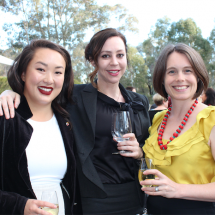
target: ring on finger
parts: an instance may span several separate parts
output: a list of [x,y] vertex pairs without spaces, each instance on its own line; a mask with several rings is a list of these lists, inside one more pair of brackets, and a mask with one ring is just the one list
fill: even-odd
[[159,190],[159,186],[155,187],[155,192],[158,192]]

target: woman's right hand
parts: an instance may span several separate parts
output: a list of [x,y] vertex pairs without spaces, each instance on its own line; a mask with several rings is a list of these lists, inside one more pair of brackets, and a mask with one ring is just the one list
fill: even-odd
[[51,203],[43,201],[31,199],[28,199],[26,203],[24,211],[24,215],[31,215],[35,214],[39,215],[37,214],[44,215],[50,215],[50,213],[45,211],[39,208],[43,207],[56,208],[57,206]]
[[19,106],[20,102],[20,95],[10,90],[7,90],[3,92],[2,93],[0,96],[0,116],[3,116],[3,112],[4,110],[5,117],[6,119],[13,118],[15,114],[15,112],[14,108],[17,108]]

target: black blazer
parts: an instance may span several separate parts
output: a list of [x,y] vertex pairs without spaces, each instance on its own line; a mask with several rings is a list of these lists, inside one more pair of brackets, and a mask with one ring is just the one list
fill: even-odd
[[[90,152],[93,150],[95,142],[95,132],[96,116],[97,94],[97,90],[90,84],[82,85],[75,85],[73,92],[73,98],[74,104],[67,107],[67,111],[69,111],[74,133],[75,141],[75,145],[77,152],[77,170],[81,193],[81,197],[103,198],[107,197],[104,187],[90,157]],[[145,108],[144,110],[137,112],[141,122],[141,129],[142,131],[140,135],[136,137],[142,147],[145,141],[148,136],[148,129],[150,125],[148,110],[149,105],[146,97],[130,91],[126,91],[131,101],[141,101]],[[140,190],[140,186],[138,181],[137,174],[136,175],[137,189]],[[135,158],[133,162],[136,162]],[[136,165],[136,166],[138,170],[138,165]],[[122,87],[122,85],[119,86]]]
[[[7,120],[3,117],[5,116],[0,117],[0,214],[24,214],[24,210],[26,202],[28,198],[37,199],[33,191],[31,184],[27,166],[27,159],[26,155],[25,150],[30,140],[31,136],[33,132],[33,128],[26,120],[32,117],[32,114],[25,98],[23,96],[21,99],[21,103],[16,111],[15,118]],[[72,215],[74,201],[75,189],[76,167],[75,157],[73,151],[73,133],[67,125],[65,120],[59,113],[55,112],[55,115],[59,125],[63,139],[66,152],[67,156],[67,160],[68,164],[67,171],[62,182],[64,186],[67,190],[70,196],[71,210]],[[5,122],[5,141],[2,145],[3,135],[3,125]]]

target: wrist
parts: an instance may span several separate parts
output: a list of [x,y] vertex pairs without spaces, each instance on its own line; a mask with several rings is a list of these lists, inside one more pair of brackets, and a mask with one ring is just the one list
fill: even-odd
[[184,184],[178,184],[178,188],[176,193],[175,198],[182,199],[184,198],[181,198],[185,195],[183,194],[185,189],[186,189],[186,185]]
[[136,159],[141,160],[139,159],[143,158],[144,154],[142,147],[139,147],[139,157]]

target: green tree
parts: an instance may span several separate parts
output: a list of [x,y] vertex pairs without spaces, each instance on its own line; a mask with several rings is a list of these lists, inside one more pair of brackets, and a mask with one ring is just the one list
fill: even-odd
[[154,95],[154,91],[152,85],[152,78],[154,66],[157,58],[162,48],[169,43],[184,43],[192,47],[200,53],[205,63],[208,70],[209,70],[210,80],[214,77],[214,73],[212,69],[214,64],[210,63],[213,58],[212,58],[214,43],[214,33],[211,34],[211,42],[203,38],[200,29],[196,24],[191,18],[184,20],[180,20],[177,22],[170,23],[170,20],[166,17],[162,18],[164,19],[159,19],[155,25],[152,29],[147,40],[143,41],[143,43],[138,46],[138,50],[143,57],[148,68],[148,84],[150,95]]
[[7,78],[8,77],[4,77],[0,76],[0,95],[3,91],[11,89],[8,83]]
[[146,80],[147,74],[147,67],[143,58],[138,51],[137,48],[130,46],[128,46],[128,52],[129,64],[127,69],[120,81],[125,87],[130,86],[132,86],[136,88],[138,93],[144,94],[147,96],[148,91],[147,82],[147,78]]
[[62,45],[70,52],[72,58],[73,66],[75,73],[75,77],[86,82],[88,81],[87,76],[92,70],[89,64],[85,65],[84,54],[84,49],[86,44],[83,41],[87,31],[91,29],[92,31],[96,32],[108,26],[108,23],[114,19],[119,25],[118,30],[123,32],[128,30],[129,31],[137,32],[138,31],[135,25],[138,21],[133,15],[129,14],[126,8],[119,4],[112,6],[107,5],[101,6],[97,5],[96,0],[47,0],[43,1],[39,0],[2,0],[0,3],[1,9],[12,14],[17,15],[17,22],[12,24],[4,23],[4,29],[8,35],[8,46],[16,50],[22,48],[33,39],[38,38],[42,38],[47,39]]
[[[87,29],[101,29],[107,26],[110,21],[110,17],[114,17],[122,25],[118,28],[123,31],[128,30],[137,31],[137,28],[134,27],[137,20],[134,16],[127,14],[127,10],[121,5],[109,6],[110,5],[98,6],[94,0],[59,0],[61,1],[53,0],[47,0],[43,1],[39,0],[5,0],[0,3],[2,9],[15,15],[19,14],[18,19],[19,21],[12,24],[4,24],[4,30],[10,35],[9,40],[9,45],[16,47],[22,47],[29,43],[29,41],[35,38],[42,38],[47,39],[62,45],[70,51],[84,39]],[[14,29],[18,29],[15,32]]]
[[158,19],[155,25],[151,30],[149,34],[149,38],[144,41],[140,44],[137,48],[139,52],[143,57],[145,61],[145,63],[148,69],[146,75],[145,80],[147,80],[148,91],[151,101],[152,96],[154,92],[152,85],[152,78],[154,66],[157,58],[162,48],[168,43],[168,39],[169,35],[168,36],[168,31],[170,28],[170,19],[166,17],[162,18],[164,19]]
[[190,18],[189,18],[185,20],[180,20],[176,23],[172,23],[170,31],[168,32],[169,36],[169,42],[176,43],[184,43],[192,47],[199,52],[202,57],[204,60],[207,67],[208,67],[208,63],[210,60],[212,56],[212,48],[210,42],[202,37],[201,31],[199,27],[197,27],[196,23]]
[[208,70],[210,77],[210,87],[211,87],[215,88],[215,27],[211,32],[209,39],[210,45],[211,43],[212,51],[212,57],[210,61],[209,62]]

